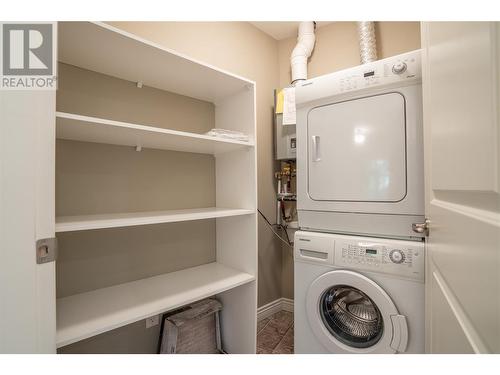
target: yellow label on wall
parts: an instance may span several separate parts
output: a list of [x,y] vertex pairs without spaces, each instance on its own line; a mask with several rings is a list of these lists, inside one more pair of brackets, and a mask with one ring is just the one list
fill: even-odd
[[283,113],[284,94],[284,90],[281,90],[277,93],[276,98],[276,114]]

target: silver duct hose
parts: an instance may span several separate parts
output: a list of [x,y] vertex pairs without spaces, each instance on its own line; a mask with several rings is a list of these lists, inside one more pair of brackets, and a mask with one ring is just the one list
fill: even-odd
[[374,22],[368,21],[363,21],[361,22],[357,22],[359,39],[360,51],[360,56],[361,64],[368,63],[377,60],[376,40],[375,33],[375,29]]

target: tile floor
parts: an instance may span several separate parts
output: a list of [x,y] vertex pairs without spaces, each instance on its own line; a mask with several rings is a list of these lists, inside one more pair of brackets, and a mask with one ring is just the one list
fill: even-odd
[[257,333],[257,354],[294,354],[294,338],[293,313],[285,311],[279,311],[273,315],[258,322]]

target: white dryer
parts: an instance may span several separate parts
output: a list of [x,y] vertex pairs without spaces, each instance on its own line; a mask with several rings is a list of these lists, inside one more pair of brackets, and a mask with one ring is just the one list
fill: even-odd
[[424,201],[421,74],[420,50],[408,53],[304,81],[296,86],[297,126],[298,217],[300,229],[344,233],[352,233],[386,237],[423,237],[422,233],[412,231],[412,224],[424,222]]
[[295,353],[424,353],[424,245],[422,241],[385,240],[384,239],[298,231],[295,235],[295,246],[294,250],[295,270],[294,329]]

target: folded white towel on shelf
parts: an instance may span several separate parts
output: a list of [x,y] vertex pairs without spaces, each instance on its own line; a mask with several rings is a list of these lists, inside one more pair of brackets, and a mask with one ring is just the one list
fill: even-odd
[[217,128],[215,128],[204,134],[206,135],[215,137],[219,137],[223,138],[230,139],[247,142],[249,141],[249,137],[247,134],[237,131],[230,130]]

